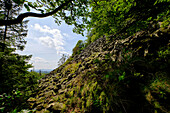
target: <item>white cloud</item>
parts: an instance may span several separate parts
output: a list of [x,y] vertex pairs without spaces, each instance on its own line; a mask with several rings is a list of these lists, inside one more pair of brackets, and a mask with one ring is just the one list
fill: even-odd
[[68,37],[70,37],[67,33],[63,33],[63,36]]
[[36,24],[32,25],[33,28],[38,31],[42,33],[38,40],[39,40],[41,44],[50,48],[54,48],[56,49],[56,53],[58,54],[63,53],[67,53],[64,48],[63,46],[65,45],[65,41],[64,40],[63,35],[67,35],[66,33],[62,35],[61,31],[57,29],[53,29],[46,25],[42,26],[38,24]]
[[55,47],[55,44],[53,43],[55,43],[53,39],[51,37],[47,36],[45,37],[40,37],[39,39],[43,45],[44,45],[51,48]]
[[62,56],[62,54],[66,54],[70,56],[72,55],[67,52],[63,51],[58,51],[57,54],[60,54],[58,55]]
[[44,63],[48,63],[48,61],[40,57],[35,57],[31,58],[30,62],[33,63],[39,63],[43,62]]
[[63,36],[68,39],[71,40],[76,39],[78,37],[68,35],[67,33],[63,33]]
[[55,61],[47,61],[46,59],[39,57],[33,57],[32,59],[31,57],[30,63],[33,63],[34,68],[37,69],[54,69],[52,68],[57,67],[57,62]]

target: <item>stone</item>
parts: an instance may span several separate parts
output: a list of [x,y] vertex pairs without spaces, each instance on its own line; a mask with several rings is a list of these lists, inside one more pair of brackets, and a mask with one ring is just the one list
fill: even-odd
[[47,108],[48,110],[57,112],[58,111],[59,112],[66,109],[66,105],[62,103],[56,102],[54,103],[49,104],[49,106]]
[[39,104],[44,102],[45,101],[45,97],[41,97],[37,99],[36,104],[39,105]]
[[37,100],[35,98],[31,97],[26,101],[31,102],[35,102]]
[[40,110],[42,111],[36,111],[36,113],[50,113],[50,111],[45,109]]
[[58,90],[59,95],[60,94],[64,94],[63,93],[67,92],[67,89],[62,90],[61,88],[60,90]]
[[36,110],[42,110],[44,108],[43,105],[44,104],[39,104],[36,108]]

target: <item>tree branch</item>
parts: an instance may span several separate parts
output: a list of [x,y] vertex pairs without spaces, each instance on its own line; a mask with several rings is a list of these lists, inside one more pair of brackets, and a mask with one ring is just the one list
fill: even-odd
[[19,15],[16,19],[12,20],[0,20],[0,26],[9,25],[17,24],[22,22],[24,18],[29,17],[36,17],[41,18],[49,16],[54,14],[60,10],[65,6],[69,4],[72,0],[70,0],[66,1],[66,2],[62,4],[54,10],[51,12],[43,14],[35,13],[31,12],[27,12]]

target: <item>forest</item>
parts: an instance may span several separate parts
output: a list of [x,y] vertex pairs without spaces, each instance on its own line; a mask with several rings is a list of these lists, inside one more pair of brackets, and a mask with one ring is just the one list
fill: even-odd
[[[0,0],[0,112],[5,113],[61,113],[147,113],[170,113],[170,108],[170,27],[170,4],[169,0],[34,0]],[[27,43],[25,39],[28,31],[27,27],[29,20],[23,20],[28,17],[42,18],[51,16],[55,19],[55,23],[59,26],[63,22],[74,27],[73,32],[86,37],[86,40],[79,40],[76,45],[72,50],[72,56],[63,55],[58,63],[59,67],[47,74],[40,74],[36,72],[32,72],[28,71],[32,66],[29,61],[33,55],[19,55],[16,50],[22,51]],[[22,9],[26,9],[26,12],[21,13]]]

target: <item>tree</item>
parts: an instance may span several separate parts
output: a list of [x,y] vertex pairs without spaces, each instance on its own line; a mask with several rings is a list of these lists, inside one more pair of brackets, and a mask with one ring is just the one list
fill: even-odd
[[35,2],[34,3],[26,1],[27,0],[13,0],[15,3],[22,7],[23,6],[28,10],[26,11],[30,11],[30,9],[34,9],[41,12],[42,13],[27,12],[19,15],[16,19],[8,20],[1,19],[0,22],[0,26],[8,25],[17,24],[22,22],[24,18],[29,17],[37,17],[41,18],[53,15],[57,24],[61,24],[61,20],[64,20],[67,24],[72,25],[76,26],[75,27],[73,30],[74,32],[82,34],[85,29],[85,24],[86,24],[90,21],[88,20],[89,16],[89,6],[88,8],[89,1],[87,0],[38,0]]
[[66,61],[69,57],[69,55],[63,54],[62,53],[62,57],[61,57],[58,62],[58,66],[60,66],[66,62]]
[[[28,69],[32,67],[32,65],[27,63],[31,57],[31,55],[27,56],[28,55],[20,55],[15,52],[16,49],[21,50],[23,50],[26,43],[25,39],[24,38],[27,34],[27,25],[28,21],[22,21],[21,23],[17,24],[10,25],[6,25],[2,27],[0,27],[0,96],[0,112],[12,112],[15,108],[15,113],[17,109],[18,110],[23,109],[21,108],[26,107],[26,101],[30,96],[30,95],[34,93],[37,86],[37,81],[42,77],[37,74],[38,73],[33,72],[29,72]],[[11,0],[0,0],[0,19],[7,20],[11,20],[15,19],[18,15],[22,8],[21,6]],[[4,96],[1,95],[2,93]]]
[[81,54],[80,53],[85,47],[85,43],[81,40],[79,40],[76,45],[73,49],[72,52],[73,50],[73,55],[72,53],[73,56],[77,54]]
[[150,23],[151,22],[158,21],[157,19],[169,14],[168,11],[170,4],[167,0],[118,0],[106,0],[108,1],[100,0],[95,0],[95,2],[91,2],[90,7],[91,5],[92,10],[91,15],[91,24],[89,24],[88,29],[89,33],[90,33],[94,34],[90,37],[92,42],[98,38],[99,38],[104,35],[108,36],[109,35],[113,35],[117,34],[117,35],[121,33],[121,36],[125,35],[125,37],[129,36],[138,31],[143,30],[144,30],[149,27]]
[[[26,40],[25,42],[24,38],[27,34],[27,26],[28,20],[26,20],[19,24],[11,25],[5,25],[5,27],[0,27],[1,33],[0,37],[0,41],[4,43],[4,47],[6,43],[8,46],[12,46],[18,49],[23,50],[24,48],[24,44],[26,44]],[[15,19],[15,18],[19,13],[21,11],[21,7],[17,4],[13,2],[12,2],[9,0],[4,0],[0,1],[0,2],[2,6],[0,10],[1,12],[1,18],[3,18],[3,19],[8,21],[9,20]]]
[[[1,61],[0,68],[0,77],[1,81],[0,85],[1,89],[0,88],[0,93],[7,92],[5,93],[9,92],[14,89],[20,87],[17,85],[22,85],[20,84],[24,79],[24,75],[29,72],[26,70],[32,66],[29,63],[28,65],[28,61],[31,57],[32,56],[22,55],[22,56],[16,53],[15,52],[16,49],[21,50],[23,50],[26,43],[26,42],[24,39],[24,38],[27,34],[27,25],[28,21],[23,21],[22,23],[13,25],[5,25],[5,27],[1,27],[0,30],[1,30],[0,35],[0,63]],[[21,7],[16,4],[16,3],[9,0],[1,0],[0,2],[2,7],[0,9],[1,13],[1,17],[5,19],[3,20],[8,20],[15,19],[15,18],[21,10]],[[18,80],[21,80],[19,84],[18,81]]]

